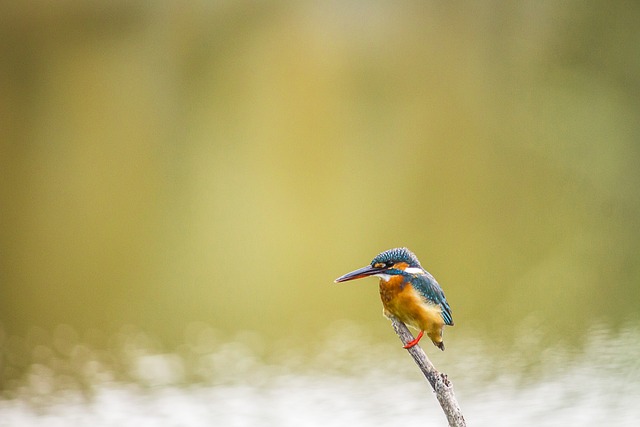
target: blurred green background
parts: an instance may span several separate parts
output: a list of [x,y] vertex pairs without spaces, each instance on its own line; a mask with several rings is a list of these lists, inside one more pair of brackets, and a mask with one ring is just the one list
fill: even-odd
[[333,285],[333,278],[368,263],[379,252],[395,246],[409,246],[441,283],[452,306],[456,325],[445,333],[463,353],[462,336],[508,343],[527,325],[549,343],[580,342],[594,325],[615,329],[640,318],[640,4],[633,2],[449,2],[279,1],[275,2],[9,1],[0,6],[0,321],[3,339],[67,325],[82,338],[111,335],[132,324],[171,348],[184,340],[186,326],[199,321],[232,338],[239,331],[254,331],[269,346],[285,338],[304,346],[337,320],[350,319],[365,324],[366,340],[396,340],[382,314],[375,280]]

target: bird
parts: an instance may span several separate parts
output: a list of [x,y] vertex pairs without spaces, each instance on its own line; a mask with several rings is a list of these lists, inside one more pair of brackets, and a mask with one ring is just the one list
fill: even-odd
[[435,346],[444,352],[443,331],[445,325],[450,326],[454,325],[451,308],[445,297],[444,292],[434,277],[422,267],[416,255],[405,247],[387,250],[375,256],[369,265],[338,277],[334,282],[339,283],[371,276],[380,277],[379,287],[380,295],[383,305],[383,315],[388,318],[394,317],[419,331],[417,336],[402,347],[408,349],[418,344],[425,332]]

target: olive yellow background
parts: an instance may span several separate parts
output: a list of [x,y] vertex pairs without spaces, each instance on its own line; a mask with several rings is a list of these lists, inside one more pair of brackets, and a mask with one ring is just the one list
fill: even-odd
[[614,331],[622,325],[637,324],[640,303],[640,50],[640,7],[632,2],[338,2],[283,1],[153,2],[9,1],[0,6],[0,321],[3,337],[27,337],[35,328],[51,333],[61,326],[77,332],[79,341],[91,336],[109,337],[126,327],[140,328],[170,350],[184,341],[188,325],[201,321],[229,339],[244,330],[263,337],[267,350],[284,339],[303,347],[337,322],[348,320],[362,324],[366,340],[397,343],[382,313],[374,279],[335,286],[332,279],[368,263],[377,253],[395,246],[408,246],[442,285],[452,306],[456,327],[447,329],[445,339],[463,353],[465,336],[508,346],[519,334],[537,333],[545,344],[580,346],[594,326]]

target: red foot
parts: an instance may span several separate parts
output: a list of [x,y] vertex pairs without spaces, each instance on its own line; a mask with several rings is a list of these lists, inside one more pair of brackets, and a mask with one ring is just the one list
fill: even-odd
[[402,347],[405,349],[407,349],[411,348],[417,344],[418,344],[424,333],[424,331],[420,331],[418,335],[412,340]]

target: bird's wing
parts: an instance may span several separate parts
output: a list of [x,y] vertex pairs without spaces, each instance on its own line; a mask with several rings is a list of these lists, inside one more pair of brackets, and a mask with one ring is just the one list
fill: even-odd
[[451,309],[446,299],[443,291],[433,276],[427,272],[424,272],[427,274],[422,274],[414,278],[414,286],[419,293],[430,303],[439,305],[442,309],[441,313],[446,325],[454,326],[451,312]]

